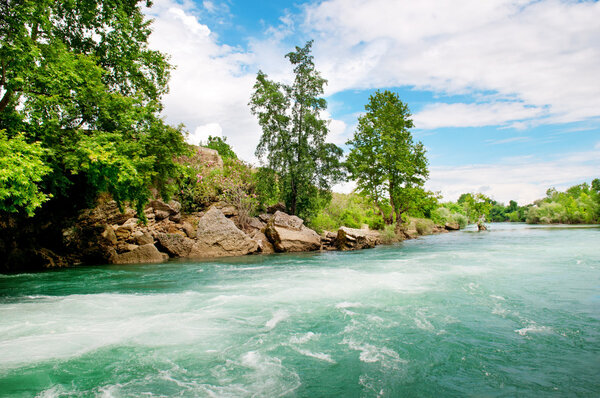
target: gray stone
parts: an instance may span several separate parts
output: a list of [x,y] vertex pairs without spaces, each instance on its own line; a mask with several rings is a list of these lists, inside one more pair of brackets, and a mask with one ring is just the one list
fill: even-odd
[[194,244],[193,240],[178,234],[159,233],[157,236],[157,246],[161,249],[166,252],[173,257],[187,257],[189,254]]
[[291,216],[279,211],[277,211],[267,225],[264,233],[269,240],[273,245],[276,252],[301,252],[319,250],[321,246],[321,238],[316,232],[308,228],[303,225],[303,220],[295,216]]
[[192,248],[189,257],[204,258],[244,255],[258,251],[258,244],[242,231],[236,227],[234,223],[229,219],[219,210],[213,207],[199,220],[196,237],[197,241]]
[[159,263],[168,260],[168,255],[164,253],[159,252],[157,248],[152,244],[149,244],[137,247],[133,250],[120,254],[113,255],[110,260],[111,263],[116,264],[127,264],[150,263]]
[[338,231],[336,239],[336,245],[339,250],[356,250],[375,247],[376,245],[381,243],[380,235],[376,232],[361,229],[357,229],[345,227],[340,227]]

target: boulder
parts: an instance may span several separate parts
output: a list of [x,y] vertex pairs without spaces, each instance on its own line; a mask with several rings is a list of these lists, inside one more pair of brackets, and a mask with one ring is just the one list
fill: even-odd
[[158,222],[160,220],[167,219],[170,215],[170,213],[168,211],[156,209],[154,210],[155,218]]
[[258,251],[258,244],[241,230],[236,227],[234,223],[223,214],[220,210],[213,207],[199,220],[196,235],[197,241],[190,250],[189,257],[200,258],[205,258],[244,255]]
[[186,235],[190,238],[194,238],[196,233],[196,230],[190,222],[184,221],[182,224],[182,228]]
[[273,218],[273,215],[271,214],[267,214],[263,213],[258,216],[259,221],[260,221],[266,224]]
[[194,244],[193,240],[183,236],[179,234],[175,234],[159,233],[157,236],[157,244],[158,248],[167,253],[173,257],[187,257],[189,254]]
[[157,248],[152,244],[145,244],[147,245],[140,246],[131,251],[120,254],[116,254],[111,257],[110,262],[113,264],[127,264],[150,263],[159,263],[168,260],[168,255],[164,253],[159,252]]
[[247,228],[249,229],[258,230],[262,230],[266,225],[266,223],[262,221],[258,218],[257,217],[253,217],[251,218],[250,218],[248,223],[247,224]]
[[127,225],[118,226],[116,230],[115,231],[116,238],[120,240],[124,240],[128,239],[131,234],[133,230],[133,228],[131,224]]
[[456,222],[447,222],[444,227],[445,227],[446,230],[451,231],[458,230],[460,229],[460,225]]
[[[166,203],[161,200],[152,200],[148,205],[148,207],[150,207],[154,209],[154,211],[155,215],[157,211],[165,212],[168,213],[168,216],[179,212],[181,208],[181,206],[178,202],[174,201],[172,201],[168,204]],[[171,203],[175,205],[171,207]]]
[[223,202],[219,202],[214,205],[213,206],[220,210],[225,216],[229,218],[233,217],[238,216],[239,213],[236,207],[230,204],[225,203]]
[[289,215],[285,213],[280,211],[276,211],[273,216],[271,220],[272,224],[276,226],[281,227],[292,229],[300,230],[303,225],[303,220],[298,217],[293,215]]
[[275,252],[275,251],[273,246],[264,233],[259,230],[254,230],[250,235],[251,238],[257,242],[258,248],[260,253],[266,254],[270,254]]
[[143,232],[139,230],[138,230],[133,233],[131,237],[134,242],[139,245],[143,245],[151,243],[154,243],[154,238],[147,232]]
[[197,158],[201,163],[206,164],[210,167],[214,167],[223,168],[223,161],[221,157],[217,151],[209,148],[198,146],[194,146],[196,153],[194,154],[194,158]]
[[369,231],[367,230],[350,228],[346,227],[342,227],[337,230],[336,245],[339,250],[356,250],[368,248],[372,248],[381,243],[380,237],[378,233]]
[[336,250],[337,248],[336,246],[337,234],[333,232],[329,231],[324,231],[321,235],[321,243],[322,249],[327,250]]
[[285,213],[287,209],[284,203],[279,202],[279,203],[276,204],[271,206],[268,206],[266,210],[268,212],[266,213],[272,214],[276,213],[278,211],[283,212]]
[[108,226],[107,225],[101,235],[109,244],[115,245],[117,242],[117,237],[112,227]]
[[291,216],[278,210],[265,228],[265,234],[272,244],[277,252],[299,252],[319,250],[321,246],[321,238],[316,232],[308,228],[303,225],[303,220],[296,216]]
[[135,217],[136,213],[132,208],[124,207],[122,212],[119,208],[116,201],[112,200],[108,200],[100,203],[92,209],[82,211],[79,216],[79,224],[92,225],[102,224],[106,225],[115,224],[120,224],[133,217]]

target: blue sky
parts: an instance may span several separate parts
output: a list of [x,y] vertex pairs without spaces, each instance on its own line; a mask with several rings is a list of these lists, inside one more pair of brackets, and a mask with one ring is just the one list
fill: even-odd
[[[600,3],[591,1],[455,0],[391,1],[387,0],[261,1],[221,1],[157,0],[147,14],[154,20],[151,46],[169,54],[177,69],[172,73],[171,91],[165,98],[165,116],[170,123],[184,122],[190,132],[189,141],[195,143],[209,135],[224,135],[245,161],[258,162],[252,155],[261,132],[247,105],[258,68],[274,79],[287,81],[292,75],[284,54],[314,38],[315,65],[329,81],[326,96],[329,104],[330,140],[344,147],[370,94],[378,89],[394,90],[411,109],[415,123],[414,136],[428,148],[431,177],[426,187],[441,192],[447,200],[455,200],[462,192],[482,192],[504,203],[513,198],[524,204],[542,196],[548,187],[564,188],[600,176],[600,23]],[[352,182],[335,187],[340,191],[352,190]]]

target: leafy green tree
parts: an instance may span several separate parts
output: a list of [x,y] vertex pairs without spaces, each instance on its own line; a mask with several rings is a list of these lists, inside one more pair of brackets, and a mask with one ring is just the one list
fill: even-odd
[[[366,114],[359,117],[357,130],[352,139],[347,142],[350,148],[347,163],[351,178],[356,180],[358,191],[369,198],[379,210],[386,223],[392,224],[394,216],[398,226],[402,221],[402,215],[416,205],[423,196],[422,186],[428,177],[428,162],[425,155],[425,150],[421,142],[414,142],[409,129],[414,126],[408,106],[401,101],[396,93],[387,90],[376,92],[369,97],[369,103],[365,106]],[[384,210],[386,195],[393,213],[387,216]]]
[[461,195],[463,205],[466,209],[467,215],[470,221],[476,221],[479,230],[485,230],[486,228],[484,224],[493,206],[494,201],[485,195],[480,193],[469,193],[467,194]]
[[38,141],[29,145],[21,133],[11,139],[7,139],[5,132],[0,129],[0,211],[13,212],[23,209],[29,215],[33,215],[34,211],[51,197],[40,191],[37,184],[52,170],[44,163],[43,159],[45,152]]
[[278,173],[281,193],[289,212],[305,217],[313,215],[327,198],[331,185],[343,178],[340,162],[342,149],[333,144],[325,142],[328,132],[328,122],[321,118],[321,112],[325,110],[327,105],[323,95],[326,81],[316,69],[310,52],[313,41],[308,41],[304,47],[296,47],[295,51],[289,53],[285,56],[293,66],[294,82],[290,85],[269,80],[267,75],[259,70],[249,106],[262,128],[262,135],[256,150],[256,156],[261,159],[265,157],[269,167]]
[[208,148],[216,150],[223,159],[237,159],[237,156],[231,147],[227,142],[227,138],[225,137],[222,138],[218,136],[209,136],[206,146]]
[[[151,5],[151,1],[129,0],[3,0],[0,4],[0,128],[4,129],[8,140],[23,140],[28,145],[40,145],[39,157],[51,171],[28,176],[28,184],[35,184],[42,198],[54,197],[48,202],[77,203],[76,197],[92,200],[101,192],[110,192],[118,202],[132,201],[140,213],[154,186],[166,198],[173,191],[169,180],[178,172],[172,158],[184,151],[183,128],[168,127],[159,116],[161,96],[166,93],[170,67],[164,54],[148,49],[147,41],[151,31],[150,22],[144,18],[140,3]],[[3,205],[4,210],[24,210],[31,215],[34,209],[25,202]]]

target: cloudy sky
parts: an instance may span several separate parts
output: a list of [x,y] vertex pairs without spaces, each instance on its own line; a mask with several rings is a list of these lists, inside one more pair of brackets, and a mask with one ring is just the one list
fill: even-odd
[[[245,161],[257,162],[253,154],[261,130],[247,106],[258,69],[265,71],[274,80],[289,81],[292,72],[284,55],[313,38],[315,64],[329,82],[326,93],[331,141],[341,146],[351,137],[370,94],[378,89],[394,90],[410,107],[415,124],[413,135],[427,147],[430,166],[429,189],[441,191],[446,199],[455,200],[462,192],[482,192],[504,203],[513,198],[523,205],[543,196],[548,187],[564,188],[600,176],[600,3],[592,1],[514,0],[405,0],[248,1],[154,0],[154,6],[145,12],[154,20],[151,46],[169,54],[174,65],[169,94],[164,98],[166,120],[175,124],[183,122],[189,131],[189,142],[196,143],[210,135],[223,135]],[[347,191],[353,186],[345,183],[336,190]]]

